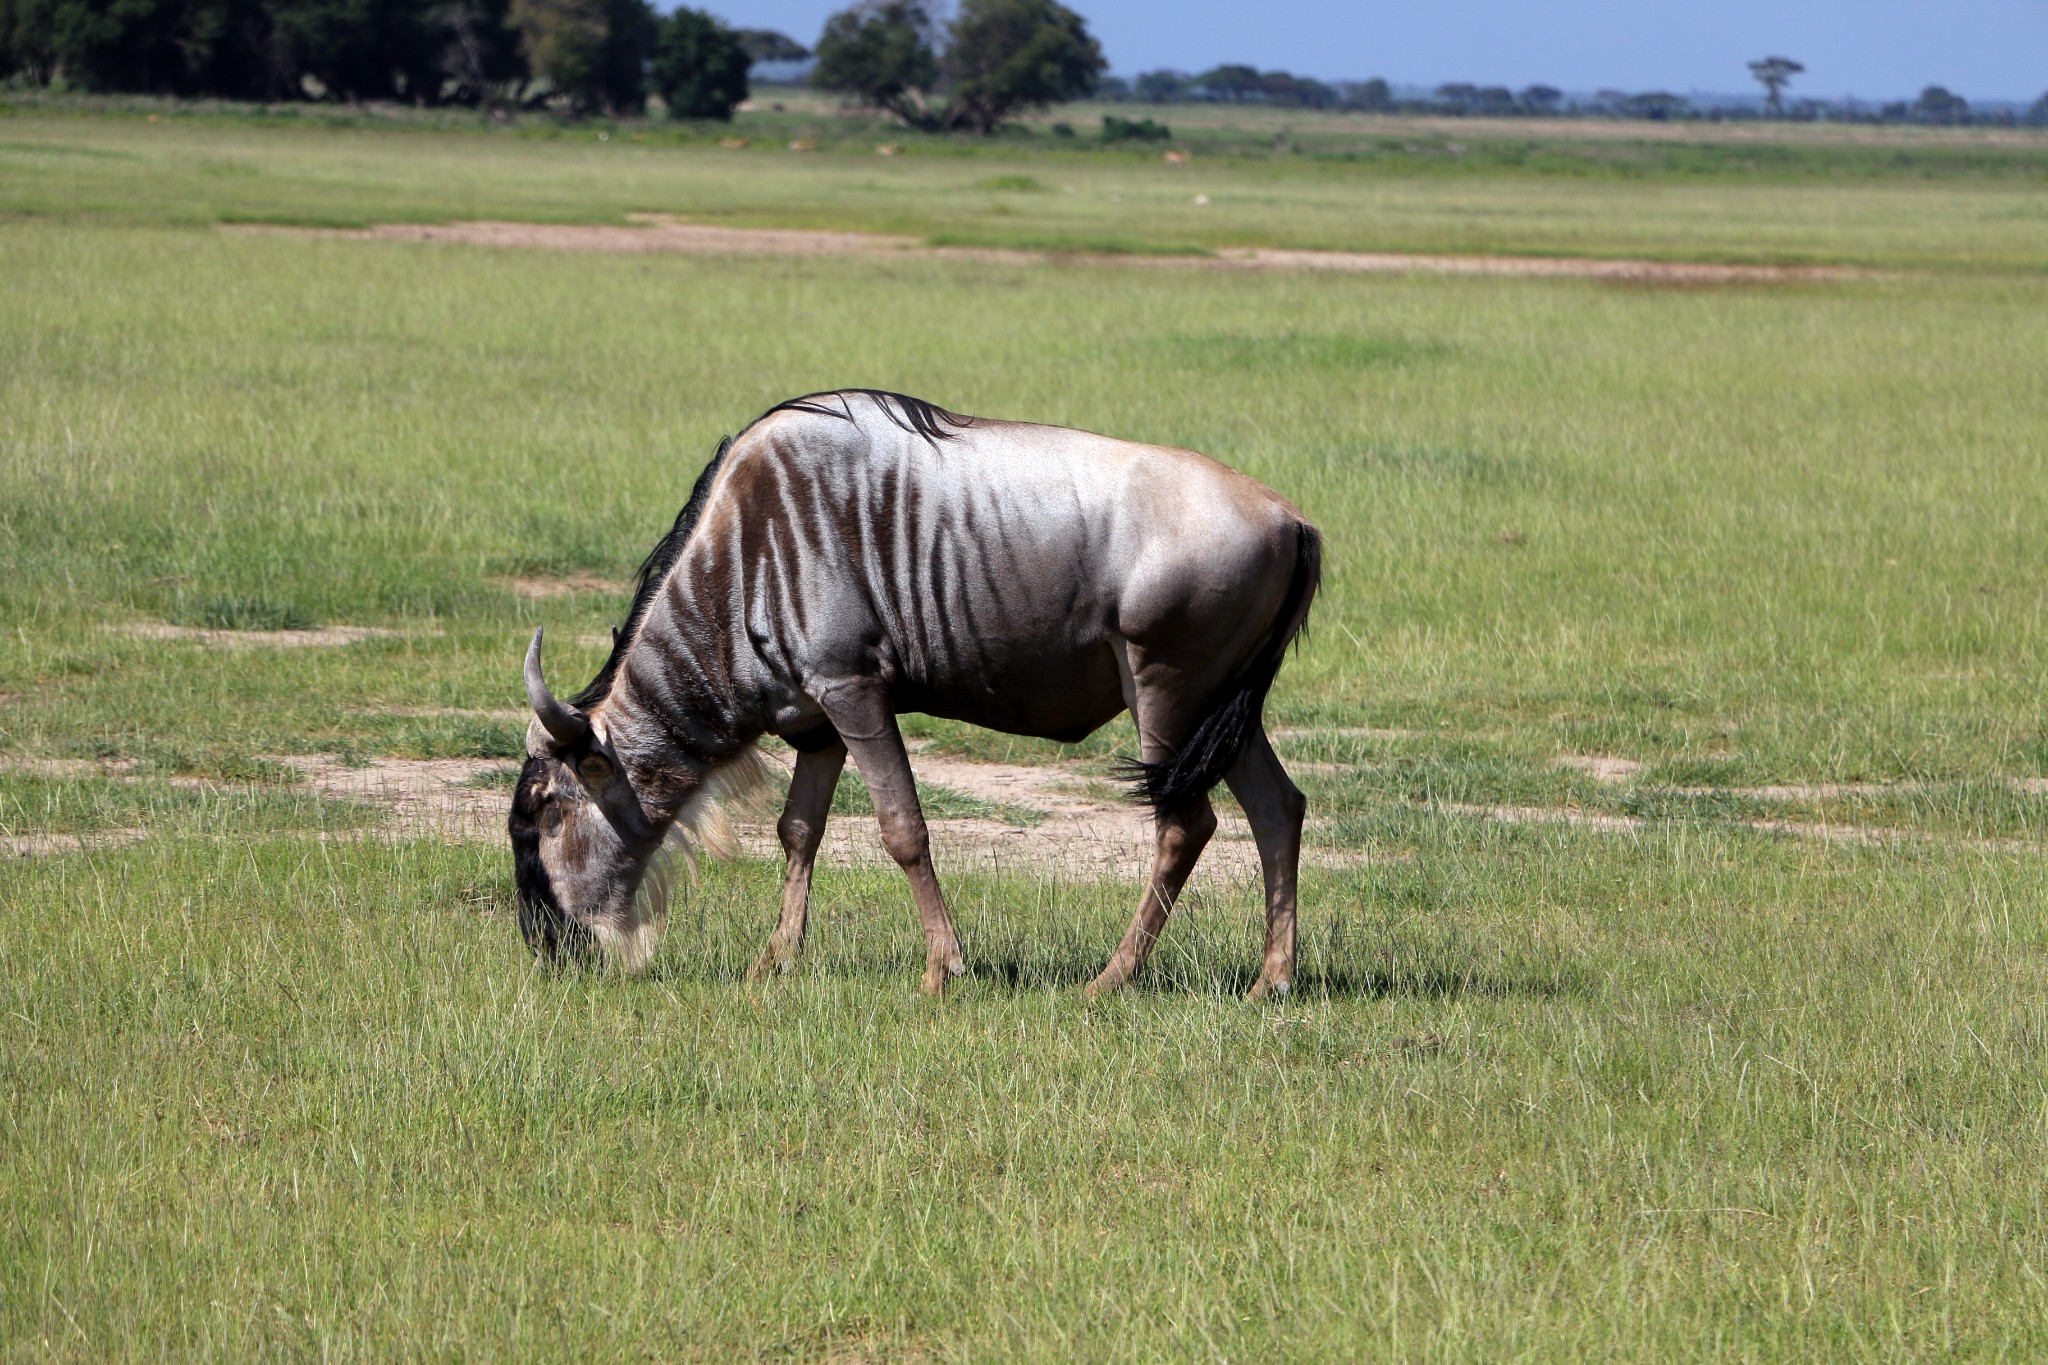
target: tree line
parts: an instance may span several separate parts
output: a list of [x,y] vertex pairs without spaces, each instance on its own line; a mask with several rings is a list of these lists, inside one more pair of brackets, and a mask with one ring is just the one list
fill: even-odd
[[[546,108],[569,114],[640,114],[656,95],[673,117],[727,119],[748,94],[751,64],[814,59],[809,82],[918,129],[992,132],[1020,113],[1084,97],[1153,104],[1215,102],[1299,109],[1505,117],[1571,114],[1659,119],[1746,117],[1751,110],[1701,107],[1671,92],[1603,90],[1576,102],[1541,82],[1520,88],[1449,81],[1424,97],[1398,97],[1385,79],[1330,83],[1280,70],[1226,63],[1195,74],[1160,68],[1128,80],[1113,77],[1083,17],[1057,0],[961,0],[951,18],[942,20],[933,0],[866,0],[830,16],[813,52],[780,32],[736,28],[691,7],[661,16],[647,0],[0,0],[0,78],[102,91],[273,102],[317,99]],[[2012,111],[1976,111],[1963,97],[1935,84],[1914,100],[1873,106],[1784,99],[1802,63],[1773,55],[1748,64],[1766,94],[1763,117],[1959,124],[2016,121]],[[2048,126],[2048,94],[2022,118]],[[1117,123],[1150,132],[1150,120]]]
[[2048,127],[2048,93],[2017,117],[2009,110],[1974,110],[1966,99],[1937,84],[1925,88],[1917,99],[1877,104],[1850,104],[1783,98],[1787,85],[1804,67],[1785,58],[1771,57],[1749,64],[1754,77],[1765,86],[1766,100],[1760,112],[1727,105],[1700,106],[1672,92],[1603,89],[1586,98],[1570,99],[1559,88],[1538,82],[1519,89],[1463,82],[1444,82],[1425,95],[1397,96],[1385,79],[1329,83],[1279,70],[1261,72],[1246,65],[1224,65],[1196,74],[1167,69],[1144,72],[1132,79],[1105,78],[1094,93],[1097,99],[1159,104],[1190,103],[1255,104],[1278,108],[1487,117],[1591,116],[1660,119],[1765,117],[1799,121],[1840,120],[1911,123],[1945,126],[2025,122]]
[[315,99],[400,101],[423,105],[499,103],[618,115],[640,113],[654,92],[675,117],[727,118],[748,93],[747,73],[757,50],[791,44],[779,34],[735,30],[707,14],[685,7],[663,17],[645,0],[0,0],[0,75],[43,85],[58,80],[87,90],[272,102]]

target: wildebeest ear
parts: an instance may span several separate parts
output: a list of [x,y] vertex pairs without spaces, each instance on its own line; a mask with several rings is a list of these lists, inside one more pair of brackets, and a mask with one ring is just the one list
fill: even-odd
[[580,779],[593,791],[600,791],[609,784],[615,773],[614,765],[604,753],[594,750],[576,761],[576,770]]

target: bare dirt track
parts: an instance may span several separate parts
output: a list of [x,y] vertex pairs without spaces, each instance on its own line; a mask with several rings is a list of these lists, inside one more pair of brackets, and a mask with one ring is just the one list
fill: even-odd
[[[974,763],[920,751],[912,759],[920,784],[1043,815],[1033,824],[983,818],[934,818],[929,822],[938,859],[954,867],[1035,869],[1072,877],[1142,878],[1154,847],[1149,813],[1128,803],[1101,800],[1073,791],[1074,776],[1067,768]],[[273,758],[299,772],[316,795],[374,805],[387,813],[390,832],[400,836],[494,840],[502,838],[509,796],[505,782],[518,765],[508,760],[414,760],[383,758],[355,768],[323,755]],[[822,858],[838,866],[890,864],[871,815],[838,815],[829,822]],[[1258,877],[1260,864],[1242,819],[1224,819],[1201,864],[1213,877]],[[772,809],[734,812],[740,843],[750,857],[781,858]],[[787,767],[787,753],[770,756]]]
[[525,249],[630,254],[642,253],[945,260],[1021,265],[1074,260],[1144,269],[1467,275],[1536,278],[1583,278],[1625,282],[1688,284],[1780,283],[1845,279],[1870,273],[1833,266],[1788,266],[1593,258],[1317,251],[1248,247],[1219,249],[1210,255],[1166,255],[1061,253],[1003,248],[932,246],[911,237],[836,231],[726,227],[687,223],[663,215],[632,215],[633,226],[544,224],[486,221],[439,224],[383,224],[364,229],[299,228],[224,224],[230,231]]
[[159,622],[143,622],[109,628],[115,632],[153,641],[186,642],[217,649],[338,647],[369,640],[401,638],[407,632],[383,627],[338,625],[304,629],[254,630],[183,626]]
[[[1031,819],[930,817],[933,846],[940,863],[958,869],[1024,871],[1073,879],[1138,880],[1146,874],[1155,844],[1150,815],[1070,766],[987,763],[943,755],[914,745],[912,765],[928,800],[935,788],[1027,814]],[[311,795],[375,807],[386,820],[373,830],[348,829],[341,837],[438,838],[487,842],[502,839],[515,759],[373,759],[355,766],[326,755],[287,755],[262,759],[295,771]],[[2048,850],[2027,838],[1975,838],[1928,830],[1766,816],[1722,822],[1755,832],[1827,844],[1872,847],[1924,844],[1987,852],[2038,854]],[[1626,837],[1652,831],[1668,821],[1564,806],[1492,805],[1438,801],[1429,807],[1436,813],[1510,825],[1558,826]],[[1262,873],[1248,826],[1233,812],[1219,812],[1219,827],[1198,868],[1197,878],[1253,883]],[[1728,795],[1776,804],[1920,791],[1923,784],[1826,783],[1739,788],[1660,788],[1681,795]],[[883,866],[891,863],[871,815],[842,814],[831,819],[820,857],[833,866]],[[87,835],[25,833],[0,835],[0,856],[30,857],[87,851],[147,838],[147,829],[122,829]],[[134,761],[0,756],[0,770],[57,779],[99,776],[121,781],[143,781]],[[780,860],[772,806],[731,812],[741,847],[748,857]],[[1633,782],[1642,764],[1607,756],[1565,756],[1556,763],[1616,785]],[[1313,822],[1304,864],[1331,867],[1398,861],[1407,856],[1315,848]],[[1291,770],[1341,775],[1350,765],[1291,760]],[[2034,796],[2048,792],[2048,778],[2010,779],[2013,790]],[[193,776],[172,776],[173,787],[214,788],[224,784]],[[525,713],[418,708],[421,714],[521,715]],[[776,747],[767,756],[787,770],[790,754]]]
[[586,594],[607,595],[622,595],[631,592],[632,584],[601,577],[587,571],[579,570],[560,577],[525,576],[498,580],[516,595],[531,600],[541,600]]

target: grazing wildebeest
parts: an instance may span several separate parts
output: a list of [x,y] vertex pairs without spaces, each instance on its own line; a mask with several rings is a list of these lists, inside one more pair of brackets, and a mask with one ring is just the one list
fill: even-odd
[[804,939],[812,867],[833,793],[849,752],[871,792],[885,846],[908,875],[928,943],[923,990],[937,994],[964,966],[895,717],[917,711],[1017,734],[1075,742],[1129,708],[1141,742],[1135,789],[1155,809],[1157,840],[1147,888],[1123,941],[1089,992],[1118,987],[1138,972],[1216,823],[1207,792],[1222,779],[1241,802],[1260,852],[1267,900],[1267,944],[1254,996],[1290,988],[1295,962],[1296,881],[1304,803],[1263,733],[1262,703],[1319,585],[1319,535],[1294,507],[1269,489],[1199,454],[1047,426],[965,417],[898,394],[853,389],[783,402],[719,448],[674,524],[643,565],[630,614],[597,678],[569,703],[549,694],[536,630],[524,667],[534,718],[510,816],[523,932],[538,954],[602,955],[631,969],[647,961],[660,913],[640,891],[665,837],[759,767],[754,741],[772,732],[798,751],[779,834],[788,858],[780,919],[754,971],[788,968]]

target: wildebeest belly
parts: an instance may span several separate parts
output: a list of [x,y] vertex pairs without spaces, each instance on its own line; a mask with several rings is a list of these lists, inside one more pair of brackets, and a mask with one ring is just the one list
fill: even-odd
[[899,712],[919,712],[1008,733],[1072,742],[1085,736],[1126,709],[1120,677],[1112,647],[1105,641],[1082,648],[1015,656],[1001,661],[987,670],[955,674],[949,670],[922,677],[899,676],[891,688],[892,699]]

